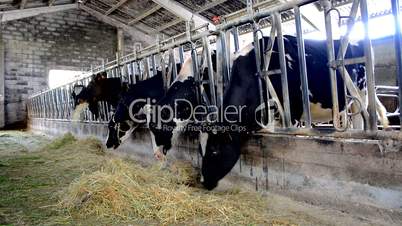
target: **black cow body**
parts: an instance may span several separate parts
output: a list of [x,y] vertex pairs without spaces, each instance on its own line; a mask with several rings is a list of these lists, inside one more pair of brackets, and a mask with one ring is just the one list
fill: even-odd
[[[115,114],[113,116],[108,125],[109,129],[108,139],[105,145],[109,148],[117,148],[121,142],[120,138],[125,135],[128,130],[132,128],[136,128],[139,124],[145,123],[145,114],[143,114],[142,109],[146,104],[153,105],[159,101],[165,94],[164,81],[163,76],[161,71],[157,71],[156,75],[146,80],[140,81],[135,84],[130,86],[127,92],[123,93],[119,102],[116,108]],[[180,64],[176,64],[177,70],[180,70],[181,66]]]
[[[164,88],[164,79],[163,81],[162,73],[158,72],[155,76],[143,81],[139,81],[137,84],[131,85],[127,92],[123,95],[119,103],[116,108],[116,111],[109,123],[109,133],[106,145],[109,148],[113,147],[116,148],[120,145],[120,139],[130,127],[135,127],[138,125],[130,115],[130,110],[133,116],[139,112],[145,105],[149,100],[149,103],[154,103],[159,100],[163,97],[165,93]],[[137,100],[142,100],[135,104],[131,104]],[[127,125],[129,121],[131,125]],[[134,116],[137,117],[142,117],[140,116]]]
[[[237,120],[237,124],[246,128],[244,132],[236,131],[208,133],[205,155],[203,157],[202,166],[203,184],[208,189],[212,189],[216,187],[219,180],[223,178],[233,168],[240,156],[240,147],[243,139],[248,133],[262,129],[257,121],[255,116],[257,107],[261,104],[259,89],[259,81],[260,77],[255,75],[257,72],[255,54],[254,48],[248,47],[248,52],[241,53],[235,60],[233,64],[230,83],[228,88],[225,92],[223,102],[223,108],[232,105],[239,107],[243,105],[244,109],[240,115],[233,115],[229,116],[230,121]],[[327,122],[332,119],[332,103],[330,79],[327,63],[326,41],[321,41],[305,40],[305,47],[308,78],[310,105],[312,116],[316,121]],[[289,90],[290,107],[292,123],[302,120],[303,108],[297,45],[297,41],[295,37],[291,36],[284,36],[286,59],[286,65]],[[362,93],[365,93],[366,86],[365,77],[365,66],[360,64],[346,66],[347,70]],[[350,45],[347,50],[345,58],[358,57],[364,56],[363,45]],[[343,90],[343,81],[337,73],[338,99],[340,110],[345,110],[345,96]],[[281,75],[270,75],[271,81],[281,103],[283,103],[281,80]],[[269,70],[275,70],[280,68],[277,42],[275,40]],[[260,39],[260,46],[269,46],[270,38]],[[340,42],[335,40],[335,49],[338,50]],[[230,125],[229,121],[222,121],[220,125]],[[265,81],[262,81],[264,91],[265,89]]]
[[[192,59],[188,58],[184,63],[179,73],[177,78],[169,89],[165,97],[155,104],[155,111],[152,111],[151,118],[149,125],[154,147],[154,153],[157,158],[161,158],[162,154],[166,155],[167,151],[172,147],[172,137],[176,130],[185,130],[186,134],[191,137],[195,137],[199,135],[199,130],[186,129],[187,124],[192,124],[194,129],[200,126],[192,123],[203,120],[207,114],[194,114],[195,108],[197,106],[206,106],[201,97],[201,90],[199,85],[199,81],[195,81],[192,70]],[[202,71],[200,76],[203,81],[208,81],[208,70],[205,63],[202,67]],[[216,52],[212,50],[211,55],[213,70],[216,71]],[[204,84],[203,88],[207,98],[211,98],[209,85]],[[174,112],[169,112],[168,108],[174,109]],[[171,116],[170,120],[166,120]],[[179,121],[181,125],[177,125]]]

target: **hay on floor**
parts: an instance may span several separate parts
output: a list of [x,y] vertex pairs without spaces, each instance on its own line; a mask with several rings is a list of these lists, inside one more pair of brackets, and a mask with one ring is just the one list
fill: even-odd
[[83,175],[71,184],[67,189],[59,204],[60,208],[67,209],[72,216],[83,218],[90,216],[104,217],[126,221],[135,220],[144,220],[155,221],[162,224],[182,223],[221,224],[270,224],[264,216],[265,206],[261,196],[257,194],[237,191],[221,192],[211,192],[187,186],[193,179],[195,175],[188,165],[182,163],[174,164],[170,170],[162,170],[158,167],[144,167],[119,159],[112,159],[106,163],[102,169],[93,173]]

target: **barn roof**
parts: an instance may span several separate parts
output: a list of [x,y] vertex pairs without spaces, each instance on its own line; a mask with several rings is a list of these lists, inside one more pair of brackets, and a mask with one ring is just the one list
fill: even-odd
[[[24,17],[25,13],[36,15],[43,11],[43,13],[67,9],[78,4],[79,8],[86,11],[104,22],[124,29],[134,36],[144,36],[146,40],[153,42],[157,34],[163,37],[169,37],[185,31],[185,20],[194,19],[196,25],[210,23],[212,24],[214,17],[225,17],[230,18],[233,13],[246,8],[246,0],[180,0],[176,1],[168,0],[0,0],[0,13],[2,17],[2,21],[7,21],[9,17],[14,18]],[[303,17],[306,31],[322,28],[323,24],[322,14],[318,14],[322,10],[319,4],[309,6],[307,13]],[[391,13],[389,1],[368,0],[371,16],[377,16]],[[335,4],[339,7],[341,13],[348,14],[351,0],[337,0]],[[290,0],[266,0],[264,1],[259,1],[262,8],[277,5]],[[293,20],[293,13],[290,11],[282,15],[284,20]]]

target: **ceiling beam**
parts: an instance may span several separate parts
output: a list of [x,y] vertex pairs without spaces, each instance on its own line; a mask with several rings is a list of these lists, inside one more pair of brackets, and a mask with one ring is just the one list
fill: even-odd
[[182,19],[178,18],[179,19],[172,20],[172,21],[157,28],[155,29],[159,32],[160,32],[169,28],[170,27],[174,26],[183,21]]
[[106,10],[105,15],[109,15],[110,14],[121,6],[129,0],[121,0],[116,4],[111,7],[113,8],[110,8],[107,12]]
[[34,8],[18,10],[13,10],[2,12],[0,12],[1,22],[3,22],[21,19],[36,16],[41,14],[57,12],[64,11],[77,8],[77,4],[64,4],[66,5],[62,5],[47,7],[49,6],[43,7]]
[[79,8],[85,11],[99,20],[110,25],[115,27],[120,28],[132,36],[139,41],[140,41],[146,44],[151,44],[155,43],[155,38],[145,33],[138,30],[137,28],[128,26],[128,25],[115,19],[105,15],[93,9],[81,4],[78,4]]
[[143,12],[142,14],[138,16],[134,19],[129,22],[128,25],[131,25],[136,23],[148,16],[159,10],[161,8],[163,8],[159,5],[156,6],[152,8],[147,11]]
[[[210,9],[220,4],[222,4],[229,0],[217,0],[206,4],[196,11],[197,15],[198,14],[205,11]],[[174,19],[176,20],[172,20],[172,21],[157,28],[155,29],[159,32],[160,32],[170,27],[174,26],[183,21],[182,19]]]
[[198,27],[202,25],[209,24],[210,29],[214,29],[215,27],[211,22],[202,16],[197,13],[194,13],[189,10],[178,2],[170,0],[152,0],[156,3],[172,13],[177,16],[183,19],[184,20],[188,20],[193,19],[195,27]]
[[28,0],[21,0],[20,5],[19,9],[20,7],[20,9],[24,9],[26,5],[27,1]]
[[196,11],[197,13],[201,13],[202,12],[210,9],[218,5],[225,3],[225,2],[229,0],[217,0],[206,4]]

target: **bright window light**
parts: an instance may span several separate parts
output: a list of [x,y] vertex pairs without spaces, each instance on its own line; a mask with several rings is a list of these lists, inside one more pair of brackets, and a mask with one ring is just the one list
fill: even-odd
[[71,82],[80,78],[83,73],[82,71],[62,70],[50,70],[49,73],[49,88],[54,88]]
[[[392,15],[388,15],[379,17],[370,19],[369,24],[369,35],[371,39],[377,39],[389,36],[394,35],[395,31],[394,24],[394,19]],[[355,24],[350,35],[350,39],[355,41],[364,39],[364,27],[361,21]],[[304,38],[308,39],[325,40],[325,33],[321,32],[310,32],[312,33],[304,34]],[[339,29],[334,22],[333,33],[334,39],[339,39],[341,34],[344,35],[347,29],[347,26],[341,26]]]

